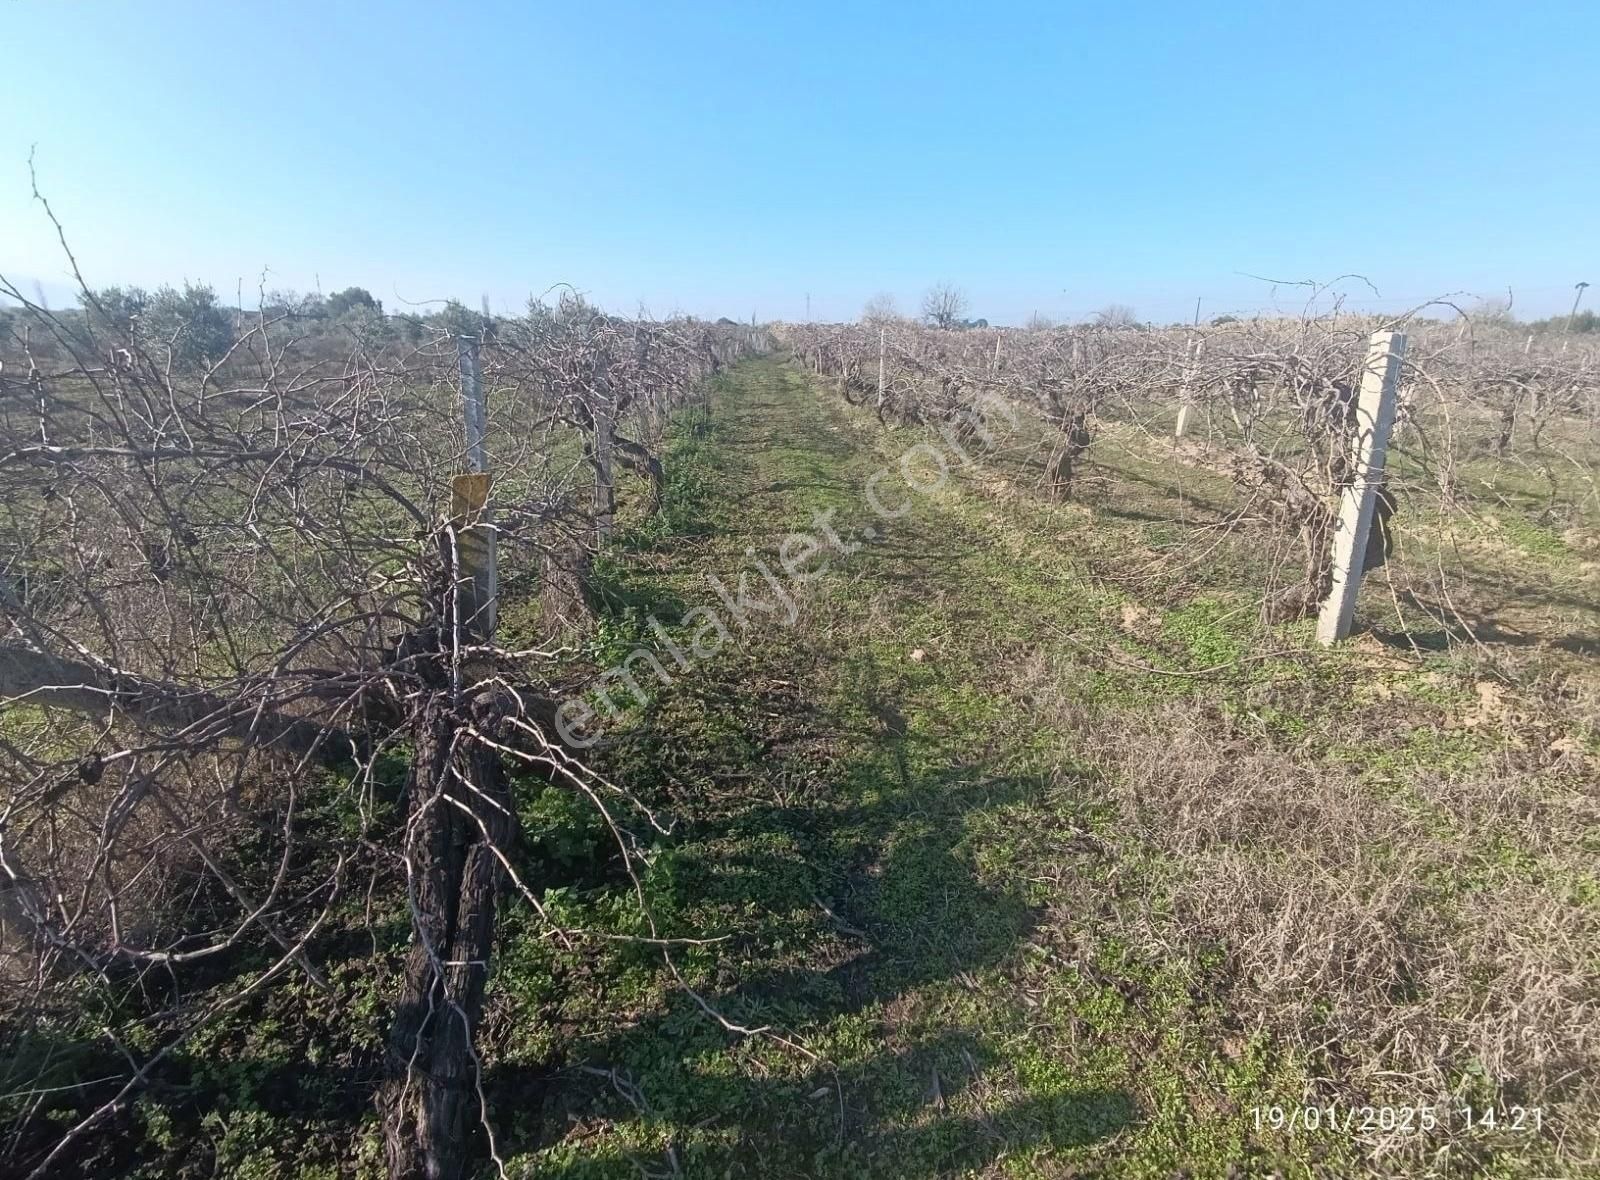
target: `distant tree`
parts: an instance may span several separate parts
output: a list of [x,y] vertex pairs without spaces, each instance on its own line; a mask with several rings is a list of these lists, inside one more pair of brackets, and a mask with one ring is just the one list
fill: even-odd
[[1478,300],[1469,310],[1467,314],[1470,319],[1479,323],[1490,324],[1509,325],[1516,322],[1512,313],[1510,300],[1502,297],[1489,297]]
[[92,328],[97,331],[107,332],[129,340],[133,338],[140,319],[150,307],[152,297],[140,287],[125,288],[113,286],[95,293],[92,299],[83,298],[84,310]]
[[443,309],[432,317],[434,324],[454,335],[479,335],[484,329],[484,316],[479,312],[473,311],[457,300],[452,299],[448,301]]
[[382,304],[363,288],[352,286],[328,296],[326,300],[326,311],[329,316],[337,318],[354,309],[382,314]]
[[870,324],[879,324],[896,320],[899,316],[896,302],[893,295],[888,293],[878,293],[869,299],[864,306],[861,315],[862,322]]
[[260,301],[261,310],[270,318],[285,315],[303,318],[326,318],[326,302],[320,294],[298,292],[292,289],[275,289],[264,294]]
[[[560,295],[555,306],[551,312],[557,322],[568,326],[588,324],[604,319],[604,313],[578,292],[565,289]],[[687,323],[697,323],[696,317],[684,317]]]
[[174,361],[191,366],[221,358],[233,343],[233,334],[228,315],[211,286],[186,283],[181,292],[169,286],[159,289],[150,299],[143,320],[146,329],[139,334],[145,347],[160,349],[171,348]]
[[[1600,314],[1587,309],[1570,316],[1570,331],[1574,334],[1587,334],[1600,332]],[[1564,333],[1568,331],[1569,314],[1563,314],[1531,322],[1527,326],[1529,330],[1540,333]]]
[[297,310],[301,297],[298,292],[291,289],[275,289],[261,294],[259,304],[261,312],[270,318],[293,313]]
[[1116,329],[1136,327],[1140,324],[1133,308],[1120,304],[1109,304],[1094,313],[1093,322],[1095,326]]
[[1211,321],[1211,326],[1217,327],[1225,325],[1239,322],[1238,317],[1228,314],[1225,314],[1214,317]]
[[922,313],[924,320],[934,328],[951,329],[957,327],[965,316],[968,309],[967,298],[962,290],[948,283],[940,283],[930,288],[923,298]]
[[389,318],[389,324],[397,337],[409,344],[417,344],[422,341],[425,329],[424,321],[414,315],[406,314],[397,314]]

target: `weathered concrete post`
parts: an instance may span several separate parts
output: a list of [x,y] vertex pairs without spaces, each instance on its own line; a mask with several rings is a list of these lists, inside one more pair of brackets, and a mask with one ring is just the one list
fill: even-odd
[[1395,415],[1397,390],[1407,339],[1404,333],[1381,331],[1372,334],[1356,405],[1356,430],[1352,445],[1352,477],[1342,494],[1340,511],[1333,536],[1332,585],[1320,613],[1316,633],[1318,641],[1326,646],[1348,636],[1351,628],[1375,501],[1383,476],[1386,450]]
[[877,392],[880,403],[884,395],[886,383],[885,369],[886,357],[886,330],[880,327],[879,338],[878,373]]
[[497,615],[497,531],[487,504],[491,485],[486,448],[487,405],[481,375],[478,337],[464,335],[457,338],[463,400],[467,472],[452,479],[450,510],[459,565],[456,578],[458,618],[465,630],[482,643],[492,639]]
[[1203,351],[1204,343],[1203,339],[1191,338],[1187,346],[1187,354],[1180,391],[1180,407],[1175,429],[1175,438],[1181,439],[1185,434],[1193,412],[1192,395],[1192,387],[1197,361]]

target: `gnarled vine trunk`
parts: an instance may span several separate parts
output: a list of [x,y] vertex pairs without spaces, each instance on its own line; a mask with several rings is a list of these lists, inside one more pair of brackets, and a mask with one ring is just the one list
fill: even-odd
[[1062,437],[1050,464],[1049,470],[1052,498],[1058,500],[1070,498],[1079,460],[1087,450],[1092,440],[1087,423],[1087,411],[1078,410],[1064,416],[1061,425]]
[[477,1113],[478,1062],[472,1043],[481,1009],[503,872],[495,849],[507,847],[512,830],[509,793],[499,753],[476,734],[499,741],[508,705],[494,691],[480,691],[461,707],[453,706],[448,690],[441,688],[422,701],[412,718],[415,754],[408,786],[405,843],[414,938],[407,960],[389,1047],[388,1076],[378,1095],[389,1175],[396,1180],[454,1180],[466,1173]]

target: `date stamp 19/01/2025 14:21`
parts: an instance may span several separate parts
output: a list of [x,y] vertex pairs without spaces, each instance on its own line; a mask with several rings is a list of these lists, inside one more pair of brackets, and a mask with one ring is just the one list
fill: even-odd
[[1256,1131],[1307,1132],[1327,1131],[1357,1135],[1380,1134],[1425,1134],[1444,1128],[1538,1134],[1545,1128],[1542,1108],[1513,1105],[1504,1107],[1486,1106],[1389,1105],[1357,1106],[1300,1104],[1257,1106],[1249,1108]]

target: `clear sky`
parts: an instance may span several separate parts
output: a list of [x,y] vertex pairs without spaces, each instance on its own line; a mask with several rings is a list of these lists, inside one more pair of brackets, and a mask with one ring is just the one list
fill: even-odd
[[28,152],[92,285],[206,280],[231,295],[238,285],[330,290],[363,284],[390,306],[451,296],[518,309],[529,293],[569,282],[611,309],[782,318],[852,316],[880,290],[911,310],[928,284],[947,279],[968,291],[973,315],[1017,323],[1033,312],[1074,319],[1116,301],[1155,321],[1235,311],[1299,306],[1299,295],[1243,276],[1323,280],[1358,271],[1378,288],[1346,283],[1352,305],[1390,310],[1442,292],[1514,293],[1519,314],[1566,312],[1576,280],[1600,281],[1600,5],[1591,0],[1544,3],[1113,3],[1071,4],[583,3],[175,3],[158,0],[0,0],[0,272],[61,298],[66,263],[28,188]]

